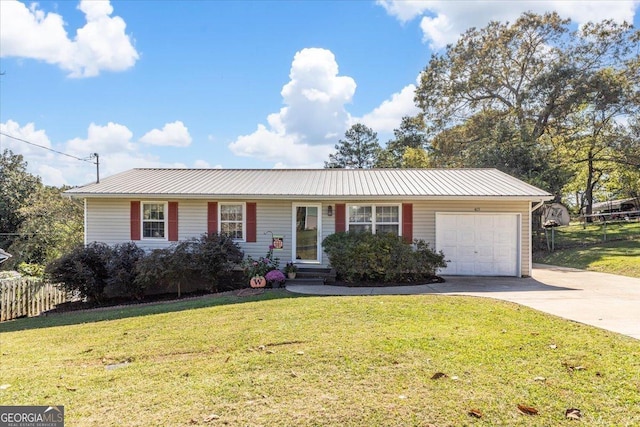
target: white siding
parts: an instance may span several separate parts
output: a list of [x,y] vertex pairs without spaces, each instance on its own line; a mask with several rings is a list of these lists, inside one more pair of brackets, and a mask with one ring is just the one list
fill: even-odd
[[207,232],[207,200],[185,200],[178,202],[178,232],[179,240],[185,240],[196,237],[200,237],[202,234]]
[[[435,212],[504,212],[521,214],[521,269],[522,275],[529,276],[531,272],[530,247],[530,214],[528,201],[446,201],[384,200],[384,203],[413,203],[413,237],[419,239],[423,239],[429,243],[431,247],[435,248]],[[305,204],[302,200],[298,201],[258,200],[257,205],[257,243],[240,243],[245,253],[254,257],[265,256],[271,241],[271,232],[275,235],[284,236],[284,250],[275,252],[282,264],[292,259],[292,207],[294,203]],[[132,199],[88,199],[86,207],[86,242],[100,241],[111,245],[130,241],[130,203]],[[179,214],[178,222],[179,236],[181,240],[199,236],[207,231],[207,201],[225,202],[225,200],[212,200],[180,200],[178,207]],[[322,239],[335,232],[335,203],[351,203],[347,201],[327,200],[329,201],[308,201],[308,203],[322,203]],[[168,247],[171,241],[155,242],[145,240],[136,243],[145,248]],[[366,201],[358,200],[353,203],[362,204],[380,202],[375,200]],[[333,208],[333,216],[329,217],[326,210],[330,204]],[[322,265],[327,265],[328,261],[323,253]]]
[[271,239],[272,235],[283,236],[284,250],[274,250],[274,256],[280,259],[281,266],[291,259],[292,236],[291,235],[292,213],[291,202],[287,201],[256,201],[256,214],[257,218],[256,237],[256,243],[240,243],[246,255],[250,255],[255,258],[265,256],[272,241]]
[[[86,199],[86,226],[85,233],[87,242],[101,242],[111,245],[130,241],[130,202],[135,199]],[[207,201],[201,200],[187,200],[178,202],[178,235],[180,240],[186,240],[193,237],[198,237],[207,231]],[[141,248],[150,249],[167,247],[172,243],[168,241],[146,240],[135,241]],[[169,201],[155,199],[152,201]]]
[[101,242],[112,245],[124,242],[130,241],[130,200],[116,199],[86,199],[86,203],[85,234],[87,243],[96,242]]
[[[274,256],[279,258],[281,267],[287,262],[296,258],[292,252],[293,234],[293,204],[304,205],[305,203],[314,204],[321,203],[322,225],[322,233],[321,240],[327,236],[335,232],[334,216],[330,217],[327,214],[327,208],[328,204],[315,201],[299,201],[295,202],[289,201],[257,201],[257,234],[255,243],[240,243],[246,255],[250,255],[255,258],[265,255],[271,242],[271,235],[283,236],[284,250],[274,250]],[[329,264],[325,254],[323,253],[321,265],[325,266]]]

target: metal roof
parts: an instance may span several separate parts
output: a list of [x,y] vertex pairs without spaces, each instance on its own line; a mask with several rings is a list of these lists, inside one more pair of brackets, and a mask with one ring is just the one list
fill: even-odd
[[551,194],[495,169],[134,169],[105,178],[99,182],[65,191],[69,195],[75,197],[149,197],[194,198],[217,197],[262,199],[285,198],[330,198],[339,199],[392,198],[466,198],[470,197],[487,198],[510,198],[544,200],[551,198]]

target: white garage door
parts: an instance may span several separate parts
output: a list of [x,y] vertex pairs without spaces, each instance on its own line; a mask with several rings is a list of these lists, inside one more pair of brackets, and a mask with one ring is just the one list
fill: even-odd
[[493,214],[436,213],[436,249],[444,251],[445,259],[449,261],[446,269],[441,270],[441,274],[456,275],[511,276],[520,276],[520,214]]

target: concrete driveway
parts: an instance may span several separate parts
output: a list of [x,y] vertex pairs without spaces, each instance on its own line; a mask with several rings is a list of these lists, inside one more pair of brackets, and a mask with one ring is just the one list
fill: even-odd
[[438,294],[467,295],[492,298],[514,302],[551,314],[575,321],[624,334],[640,340],[640,279],[567,268],[535,264],[531,278],[479,277],[444,276],[446,283],[391,287],[346,287],[323,285],[296,285],[286,286],[289,291],[299,293],[321,295],[391,295]]

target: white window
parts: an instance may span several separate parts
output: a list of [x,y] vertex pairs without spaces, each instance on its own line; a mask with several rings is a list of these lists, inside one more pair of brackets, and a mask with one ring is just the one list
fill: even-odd
[[348,205],[348,231],[379,233],[391,233],[400,236],[400,205]]
[[219,223],[220,230],[220,234],[224,234],[238,240],[245,240],[245,206],[242,202],[237,204],[220,204],[220,219]]
[[142,239],[166,239],[167,221],[167,204],[162,202],[150,202],[152,203],[142,202]]

